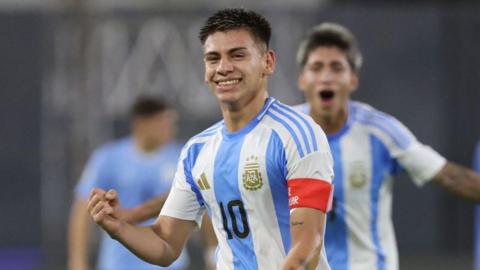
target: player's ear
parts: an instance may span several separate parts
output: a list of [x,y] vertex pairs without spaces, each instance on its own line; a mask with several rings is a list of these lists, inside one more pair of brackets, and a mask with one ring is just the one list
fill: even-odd
[[359,85],[359,77],[357,72],[352,72],[352,75],[350,79],[351,92],[352,92],[356,91]]
[[305,76],[303,71],[303,67],[298,77],[297,84],[297,86],[299,90],[300,91],[304,92],[305,86],[305,78],[304,78]]
[[265,75],[270,75],[274,73],[276,65],[276,56],[273,50],[269,49],[268,49],[266,53],[265,66]]

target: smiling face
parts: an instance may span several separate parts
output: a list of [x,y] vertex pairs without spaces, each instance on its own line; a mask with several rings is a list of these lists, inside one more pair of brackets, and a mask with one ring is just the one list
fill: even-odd
[[307,100],[311,106],[313,111],[323,117],[334,117],[343,111],[347,112],[348,103],[351,93],[358,87],[358,76],[352,69],[347,60],[345,53],[336,47],[332,46],[326,47],[322,46],[314,49],[309,53],[308,58],[299,76],[299,87],[304,93]]
[[267,76],[273,73],[275,64],[275,59],[272,51],[266,49],[266,45],[260,43],[255,40],[247,29],[241,28],[223,32],[218,31],[208,36],[204,44],[205,81],[213,93],[221,103],[231,107],[241,108],[248,104],[255,98],[263,95],[267,89]]

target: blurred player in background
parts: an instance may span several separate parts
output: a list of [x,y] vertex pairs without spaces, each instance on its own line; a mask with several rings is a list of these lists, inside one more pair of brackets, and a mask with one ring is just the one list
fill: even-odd
[[324,23],[313,28],[299,47],[297,60],[301,69],[298,80],[299,88],[304,92],[307,102],[296,108],[311,116],[326,131],[334,160],[335,177],[333,182],[335,187],[333,209],[328,218],[325,240],[328,259],[332,269],[339,270],[354,269],[377,270],[389,270],[398,269],[398,257],[395,236],[391,217],[392,199],[392,176],[403,170],[407,171],[415,183],[420,186],[430,181],[437,183],[453,193],[469,199],[480,200],[480,177],[472,171],[448,161],[432,149],[416,140],[409,130],[396,119],[363,103],[351,100],[350,96],[358,87],[362,58],[354,36],[345,27],[332,23]]
[[[475,263],[474,270],[480,270],[480,205],[477,205],[475,209],[475,227],[474,225],[475,230],[474,235],[475,233],[475,241],[474,239],[475,247],[475,255],[474,253]],[[476,172],[480,174],[480,140],[477,144],[474,155],[473,163],[473,167]]]
[[332,160],[325,134],[312,119],[268,96],[268,77],[274,72],[276,59],[274,52],[269,47],[271,31],[268,21],[257,13],[241,9],[224,9],[209,17],[200,32],[200,39],[203,46],[205,69],[205,80],[218,100],[224,119],[191,139],[183,149],[172,189],[158,219],[154,225],[147,227],[132,226],[119,217],[115,206],[118,202],[115,192],[96,189],[91,192],[88,208],[94,220],[114,238],[120,241],[141,258],[160,265],[167,265],[176,259],[193,230],[199,225],[204,212],[208,209],[219,244],[217,269],[264,269],[317,269],[328,270],[323,244],[325,214],[330,207],[332,190],[331,181],[333,175]]
[[[132,224],[152,224],[163,205],[170,189],[181,147],[174,142],[176,114],[162,99],[144,96],[137,99],[131,109],[130,121],[131,125],[131,135],[104,145],[95,151],[89,161],[75,190],[75,200],[72,209],[69,227],[69,270],[84,270],[89,269],[89,245],[91,220],[88,215],[87,208],[88,195],[92,188],[113,189],[117,190],[122,201],[121,208],[117,213],[124,220]],[[159,267],[146,263],[138,258],[119,243],[103,232],[98,260],[98,270],[127,270],[159,269]],[[185,269],[189,261],[185,255],[168,269]]]

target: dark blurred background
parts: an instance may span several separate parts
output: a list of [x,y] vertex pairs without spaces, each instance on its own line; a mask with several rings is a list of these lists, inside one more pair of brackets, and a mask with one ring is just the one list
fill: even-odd
[[[430,145],[450,159],[466,166],[470,165],[475,143],[480,136],[480,92],[477,81],[480,75],[480,5],[475,1],[316,1],[310,0],[288,1],[207,1],[179,0],[175,1],[121,0],[74,1],[48,0],[0,0],[0,136],[0,269],[66,269],[66,228],[74,186],[92,149],[112,138],[124,135],[126,131],[125,113],[132,99],[140,93],[157,93],[166,96],[180,112],[180,139],[184,141],[220,118],[216,103],[204,84],[201,48],[196,36],[201,22],[213,11],[221,7],[238,6],[252,8],[266,15],[274,29],[272,47],[276,50],[279,63],[270,84],[270,94],[290,105],[304,101],[296,86],[295,52],[300,39],[308,28],[323,21],[334,21],[344,24],[352,30],[359,40],[365,59],[360,88],[354,98],[368,103],[397,117],[423,142]],[[418,190],[407,176],[396,178],[393,212],[402,269],[472,269],[473,217],[473,204],[456,198],[430,184]]]

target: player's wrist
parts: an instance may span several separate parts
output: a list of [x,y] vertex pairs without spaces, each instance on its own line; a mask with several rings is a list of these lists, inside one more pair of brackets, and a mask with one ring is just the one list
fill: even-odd
[[129,224],[126,221],[118,219],[115,223],[110,230],[106,230],[109,235],[112,239],[120,241],[121,240],[121,236],[123,235],[126,228]]

